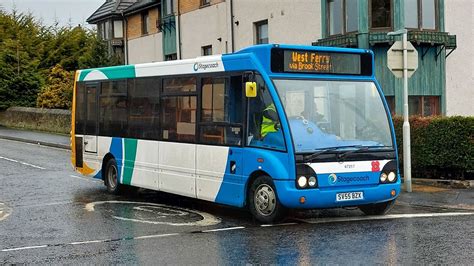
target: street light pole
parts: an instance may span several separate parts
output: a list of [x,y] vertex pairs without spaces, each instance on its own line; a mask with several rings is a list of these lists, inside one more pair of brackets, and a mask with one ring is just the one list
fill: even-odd
[[410,131],[409,117],[408,98],[408,67],[407,34],[407,29],[403,29],[395,32],[389,32],[387,35],[389,36],[402,35],[403,58],[403,102],[404,100],[403,111],[404,122],[403,125],[403,155],[404,175],[404,179],[406,187],[406,192],[412,192],[411,173],[411,154]]

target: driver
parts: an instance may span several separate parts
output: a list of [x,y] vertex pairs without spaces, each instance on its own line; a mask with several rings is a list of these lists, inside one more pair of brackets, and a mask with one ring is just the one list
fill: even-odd
[[272,103],[263,110],[263,113],[261,127],[261,134],[262,140],[269,133],[278,132],[279,128],[279,122],[277,113],[274,104]]

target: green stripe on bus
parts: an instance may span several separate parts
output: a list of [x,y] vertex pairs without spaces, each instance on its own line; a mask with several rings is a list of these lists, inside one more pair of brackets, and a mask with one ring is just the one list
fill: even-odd
[[124,163],[123,178],[122,182],[126,185],[131,185],[131,181],[133,173],[136,156],[137,148],[137,142],[139,142],[135,139],[124,139],[124,146],[125,154]]
[[79,78],[79,81],[84,81],[87,75],[93,71],[99,71],[103,73],[108,79],[113,79],[132,78],[136,78],[135,67],[134,65],[126,65],[124,66],[107,67],[103,68],[91,69],[81,70]]

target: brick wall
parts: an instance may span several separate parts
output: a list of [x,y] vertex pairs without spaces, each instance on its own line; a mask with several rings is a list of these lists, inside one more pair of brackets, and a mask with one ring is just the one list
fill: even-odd
[[[142,36],[142,13],[138,13],[127,17],[127,36],[128,40],[131,40]],[[159,32],[157,27],[156,26],[159,15],[158,7],[153,7],[148,10],[150,26],[149,27],[149,33],[147,34],[154,34]]]
[[[186,13],[191,12],[200,8],[201,0],[180,0],[179,5],[180,9],[180,13],[182,14]],[[211,0],[211,5],[217,4],[226,1],[224,0]]]
[[127,17],[127,38],[129,39],[133,39],[137,38],[141,36],[141,14],[140,13]]

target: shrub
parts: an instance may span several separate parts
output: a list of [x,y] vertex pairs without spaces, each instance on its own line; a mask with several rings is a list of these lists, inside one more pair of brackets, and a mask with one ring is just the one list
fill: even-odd
[[[410,117],[411,135],[411,142],[412,172],[414,177],[433,178],[474,179],[474,117],[462,117],[458,116],[450,117],[415,117]],[[403,122],[403,117],[393,117],[395,129],[401,169],[403,169],[403,134],[402,130]]]

